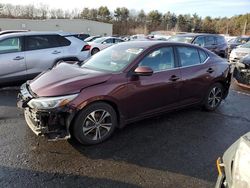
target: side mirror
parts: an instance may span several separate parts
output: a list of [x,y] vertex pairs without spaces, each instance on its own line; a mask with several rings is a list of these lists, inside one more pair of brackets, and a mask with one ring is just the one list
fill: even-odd
[[136,74],[134,75],[143,76],[151,76],[153,73],[153,71],[150,67],[146,66],[140,66],[136,68],[134,72]]
[[103,44],[107,44],[107,42],[105,41],[103,42],[101,43]]

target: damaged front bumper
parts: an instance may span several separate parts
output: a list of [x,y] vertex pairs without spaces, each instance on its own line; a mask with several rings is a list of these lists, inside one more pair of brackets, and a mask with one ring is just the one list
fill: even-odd
[[24,114],[26,122],[30,128],[36,135],[40,136],[44,136],[48,138],[48,140],[56,140],[67,139],[71,137],[69,128],[74,116],[76,112],[77,111],[68,106],[60,107],[54,109],[46,110],[37,110],[33,109],[28,106],[28,102],[32,99],[36,97],[29,89],[28,84],[25,84],[21,86],[20,92],[18,95],[17,107],[24,109]]
[[235,64],[235,68],[233,74],[234,78],[236,79],[238,83],[243,84],[249,86],[250,86],[250,55],[249,58],[244,60],[244,59],[239,62],[237,62],[236,66]]

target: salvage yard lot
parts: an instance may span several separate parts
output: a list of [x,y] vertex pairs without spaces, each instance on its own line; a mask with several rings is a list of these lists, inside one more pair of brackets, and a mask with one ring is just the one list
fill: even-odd
[[88,147],[82,146],[71,140],[69,141],[49,142],[44,138],[35,136],[26,125],[22,112],[16,108],[16,100],[17,90],[14,89],[0,90],[0,183],[1,187],[102,187],[213,187],[216,181],[217,173],[215,165],[215,160],[237,139],[245,133],[250,131],[250,119],[249,115],[250,95],[245,92],[237,92],[234,87],[230,92],[229,96],[215,112],[210,113],[202,111],[198,108],[183,110],[134,123],[125,127],[124,129],[116,131],[113,137],[106,142],[95,146]]

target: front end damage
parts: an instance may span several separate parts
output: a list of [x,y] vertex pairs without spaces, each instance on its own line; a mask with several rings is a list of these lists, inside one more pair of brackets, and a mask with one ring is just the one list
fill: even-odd
[[235,65],[235,67],[233,75],[236,80],[239,84],[239,85],[243,85],[249,87],[250,87],[250,55],[242,59],[238,62]]
[[31,100],[37,97],[29,88],[29,84],[23,84],[21,87],[20,92],[18,95],[18,101],[17,103],[18,107],[24,109],[25,120],[30,128],[36,135],[41,136],[45,136],[50,140],[55,140],[66,139],[70,138],[70,132],[69,128],[75,114],[77,110],[73,107],[68,105],[62,106],[64,107],[59,107],[52,109],[46,110],[42,110],[32,109],[28,104]]

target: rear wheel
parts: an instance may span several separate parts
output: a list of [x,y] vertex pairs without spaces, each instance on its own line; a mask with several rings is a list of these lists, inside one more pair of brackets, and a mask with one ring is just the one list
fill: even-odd
[[101,102],[99,102],[90,105],[81,111],[76,118],[76,119],[73,126],[73,133],[75,137],[80,143],[90,145],[101,143],[110,137],[114,131],[116,126],[117,126],[117,116],[115,111],[109,104]]
[[223,90],[224,92],[222,84],[218,83],[213,84],[211,87],[210,87],[205,99],[204,104],[204,106],[205,110],[210,111],[214,111],[220,104],[223,98]]
[[98,48],[94,48],[93,50],[92,48],[91,55],[93,55],[99,52],[100,50]]

